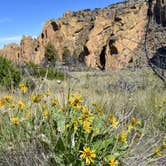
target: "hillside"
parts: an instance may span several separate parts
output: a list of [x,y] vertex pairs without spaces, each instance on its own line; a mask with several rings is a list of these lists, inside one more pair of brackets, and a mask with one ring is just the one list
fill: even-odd
[[[74,56],[80,60],[85,62],[87,66],[97,68],[109,70],[110,69],[121,68],[125,66],[128,62],[132,62],[136,59],[144,56],[144,51],[141,44],[143,43],[145,32],[145,28],[147,21],[147,6],[146,2],[142,1],[129,2],[125,2],[111,5],[107,7],[99,9],[92,10],[88,9],[80,11],[75,12],[69,11],[65,13],[62,17],[57,20],[50,20],[45,23],[42,31],[41,35],[34,39],[30,36],[23,36],[20,45],[14,44],[5,45],[3,49],[0,50],[0,54],[1,54],[12,60],[16,62],[27,62],[31,61],[37,64],[41,64],[44,60],[45,46],[50,42],[53,44],[57,51],[60,60],[62,60],[62,56],[65,49],[69,50],[71,55]],[[162,16],[163,22],[163,26],[165,23],[165,12]],[[161,2],[159,9],[155,8],[155,13],[161,8]],[[162,6],[163,12],[166,7]],[[134,57],[138,55],[140,57]],[[160,16],[156,16],[156,18]]]

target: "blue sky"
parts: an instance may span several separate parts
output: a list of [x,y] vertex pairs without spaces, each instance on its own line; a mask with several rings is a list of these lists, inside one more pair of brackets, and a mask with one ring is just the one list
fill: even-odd
[[41,33],[43,25],[45,21],[54,18],[58,18],[63,15],[64,12],[69,10],[76,11],[81,9],[85,9],[89,8],[92,9],[100,7],[104,7],[116,2],[121,1],[119,0],[4,0],[1,2],[0,19],[0,47],[1,47],[5,44],[13,42],[15,42],[19,43],[20,39],[21,39],[22,35],[26,35],[37,36]]

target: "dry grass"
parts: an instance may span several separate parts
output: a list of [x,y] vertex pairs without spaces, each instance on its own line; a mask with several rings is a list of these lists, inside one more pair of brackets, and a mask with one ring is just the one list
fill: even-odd
[[[60,82],[56,81],[51,81],[45,80],[39,83],[40,91],[38,88],[36,91],[41,92],[50,89],[53,95],[57,97],[61,106],[63,106],[66,102],[67,94],[80,93],[85,99],[85,105],[89,106],[93,103],[97,103],[104,111],[106,115],[112,113],[121,120],[121,128],[125,128],[125,127],[129,120],[132,116],[136,116],[137,118],[142,119],[143,124],[142,133],[141,137],[137,143],[134,142],[134,134],[133,137],[130,141],[130,146],[122,161],[123,165],[141,166],[148,165],[150,166],[155,165],[164,165],[165,161],[165,156],[163,157],[153,158],[154,151],[155,147],[159,145],[165,139],[166,135],[165,136],[166,129],[162,127],[161,118],[166,108],[163,108],[163,111],[159,108],[162,103],[163,105],[163,98],[166,97],[166,89],[158,78],[148,69],[142,69],[134,71],[129,70],[125,70],[110,72],[77,72],[69,73],[70,77],[67,77],[65,81]],[[35,143],[30,145],[29,145],[14,151],[9,150],[5,150],[2,156],[6,156],[0,158],[2,165],[46,165],[47,161],[47,155],[40,145]],[[17,91],[13,94],[13,98],[18,98],[22,96],[19,91]],[[8,93],[2,90],[1,97]],[[31,155],[33,156],[31,159]]]

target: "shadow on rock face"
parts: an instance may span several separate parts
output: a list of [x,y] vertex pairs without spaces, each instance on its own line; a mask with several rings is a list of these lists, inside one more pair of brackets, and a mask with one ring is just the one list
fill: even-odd
[[166,69],[166,46],[163,46],[157,49],[155,54],[154,55],[150,60],[151,63],[157,67],[161,69]]

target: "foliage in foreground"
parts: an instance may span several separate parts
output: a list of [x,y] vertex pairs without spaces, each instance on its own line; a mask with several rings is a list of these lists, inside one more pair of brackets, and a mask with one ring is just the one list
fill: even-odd
[[[22,93],[17,100],[9,96],[5,96],[0,99],[0,146],[1,150],[12,149],[16,149],[23,144],[30,143],[34,140],[37,140],[42,146],[49,164],[50,165],[75,165],[79,166],[88,165],[108,165],[113,166],[122,165],[126,165],[126,161],[133,157],[135,161],[139,156],[133,156],[132,152],[136,146],[140,147],[140,144],[144,143],[143,139],[146,139],[145,132],[146,122],[138,118],[130,112],[125,115],[118,117],[110,110],[106,110],[97,103],[87,104],[80,94],[68,94],[61,104],[57,97],[48,90],[43,93],[35,93],[30,96],[27,93],[28,88],[24,85],[20,85],[20,90]],[[164,156],[166,147],[166,139],[163,137],[160,142],[155,143],[155,147],[150,148],[147,155],[146,153],[141,160],[146,163],[154,161]],[[162,114],[164,112],[166,105],[166,99],[164,99],[162,104],[158,107],[158,111]]]
[[8,89],[10,89],[14,87],[18,86],[18,85],[21,80],[21,73],[19,69],[9,60],[4,57],[0,56],[0,85],[7,88]]

